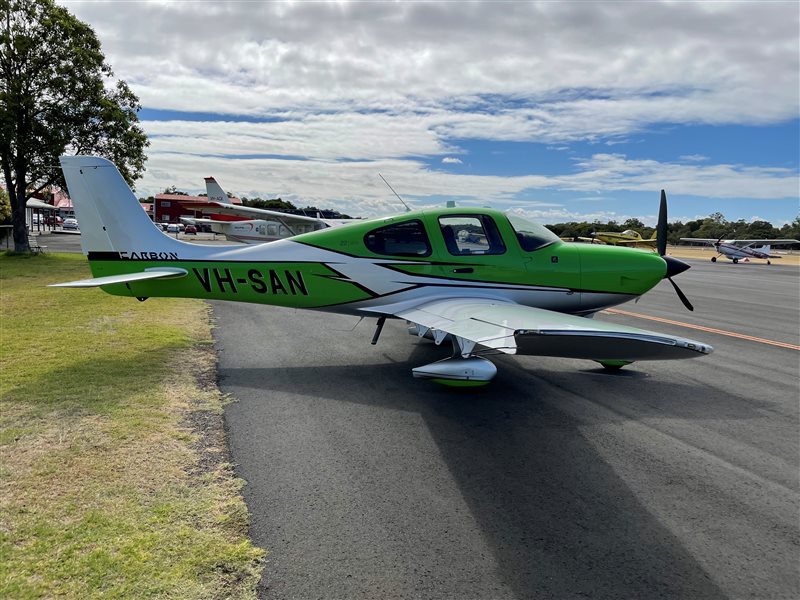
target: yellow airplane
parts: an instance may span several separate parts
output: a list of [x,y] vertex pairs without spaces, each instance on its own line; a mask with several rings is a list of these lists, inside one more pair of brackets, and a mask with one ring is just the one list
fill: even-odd
[[655,230],[650,238],[644,238],[636,231],[630,229],[622,232],[593,232],[589,238],[579,238],[585,241],[589,241],[593,243],[599,241],[609,245],[651,249],[655,251],[657,243]]

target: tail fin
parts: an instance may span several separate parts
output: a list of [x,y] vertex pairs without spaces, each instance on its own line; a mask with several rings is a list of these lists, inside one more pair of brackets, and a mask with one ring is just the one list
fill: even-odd
[[209,201],[215,201],[220,203],[229,204],[231,203],[227,195],[216,181],[214,177],[206,177],[205,179],[207,195]]
[[175,251],[187,245],[164,234],[151,221],[114,164],[103,158],[88,156],[61,156],[60,162],[81,230],[81,245],[84,254],[99,252],[140,252],[145,249],[149,252]]

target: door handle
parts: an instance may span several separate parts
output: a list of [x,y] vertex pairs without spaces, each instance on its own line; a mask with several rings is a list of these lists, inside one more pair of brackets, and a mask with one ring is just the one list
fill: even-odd
[[465,267],[463,268],[455,268],[453,269],[453,273],[473,273],[474,269],[470,267]]

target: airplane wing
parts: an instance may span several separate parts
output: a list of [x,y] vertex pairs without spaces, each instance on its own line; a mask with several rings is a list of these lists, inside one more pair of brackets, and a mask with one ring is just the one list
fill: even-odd
[[66,287],[77,288],[96,287],[104,285],[116,284],[153,279],[168,278],[179,278],[187,275],[187,270],[182,268],[162,267],[152,268],[140,272],[116,275],[87,279],[55,284],[51,284],[47,287]]
[[[691,242],[702,242],[711,244],[715,243],[720,240],[716,238],[692,238],[689,237],[685,238],[680,238],[680,241]],[[730,241],[728,240],[722,240],[725,241]]]
[[[732,244],[745,244],[748,246],[755,244],[786,245],[791,244],[800,244],[800,240],[792,239],[722,239],[721,241]],[[692,238],[680,238],[680,241],[715,243],[721,240],[714,238]]]
[[206,214],[223,214],[243,217],[247,219],[255,219],[276,220],[289,227],[298,224],[318,224],[324,227],[330,226],[327,220],[319,218],[300,215],[296,215],[283,212],[212,201],[198,203],[196,202],[187,202],[182,205],[186,208],[192,210],[200,211]]
[[650,239],[640,239],[636,240],[619,240],[615,241],[615,245],[628,246],[633,246],[638,245],[650,247],[655,247],[657,242],[656,240]]
[[747,247],[759,244],[763,245],[767,244],[772,246],[777,245],[800,244],[800,241],[793,239],[748,239],[744,240],[728,240],[729,242],[734,243],[738,242],[740,243],[747,242]]
[[460,347],[468,353],[475,345],[503,353],[590,359],[595,360],[620,360],[629,361],[691,358],[699,354],[708,354],[714,350],[707,344],[679,337],[557,312],[510,303],[478,298],[453,298],[432,301],[410,308],[403,308],[391,313],[391,307],[372,307],[369,311],[398,316],[416,324],[420,335],[430,332],[438,343],[448,334],[459,338]]

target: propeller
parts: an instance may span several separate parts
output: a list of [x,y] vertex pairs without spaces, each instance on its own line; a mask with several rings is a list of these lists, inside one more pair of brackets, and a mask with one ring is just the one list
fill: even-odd
[[661,189],[661,195],[659,213],[656,230],[657,246],[658,255],[663,257],[666,253],[667,237],[667,202],[665,190]]
[[665,277],[672,285],[682,303],[688,310],[693,311],[694,307],[679,287],[672,279],[672,277],[689,269],[689,265],[671,256],[666,256],[667,234],[667,203],[665,190],[661,189],[661,195],[659,213],[656,231],[656,240],[657,252],[667,264],[667,270]]

